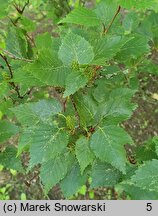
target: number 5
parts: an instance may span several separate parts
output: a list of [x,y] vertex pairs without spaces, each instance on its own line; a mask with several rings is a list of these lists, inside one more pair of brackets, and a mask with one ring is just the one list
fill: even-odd
[[147,211],[151,211],[152,209],[152,203],[147,203],[146,209]]

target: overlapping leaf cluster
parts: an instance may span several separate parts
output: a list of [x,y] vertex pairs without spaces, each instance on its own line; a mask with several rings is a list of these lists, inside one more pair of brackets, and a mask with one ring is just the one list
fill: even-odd
[[[0,164],[24,172],[20,160],[20,155],[28,151],[30,155],[30,160],[27,169],[33,169],[36,165],[40,165],[40,177],[46,193],[59,182],[65,197],[70,197],[75,193],[92,177],[91,188],[102,186],[113,186],[117,184],[132,195],[138,190],[150,197],[153,191],[158,198],[157,153],[157,142],[155,138],[156,153],[147,160],[143,159],[137,163],[140,167],[129,164],[125,148],[125,144],[133,144],[133,140],[127,133],[123,127],[122,122],[130,118],[137,105],[131,101],[138,88],[137,74],[142,70],[149,70],[151,66],[155,68],[152,73],[158,74],[156,64],[151,57],[151,53],[158,49],[158,30],[157,23],[158,17],[156,0],[147,1],[135,0],[126,1],[120,0],[103,0],[92,9],[81,7],[75,8],[65,17],[60,20],[59,25],[63,24],[57,37],[52,37],[49,33],[39,34],[34,40],[30,40],[29,32],[33,32],[36,25],[23,14],[17,19],[9,23],[5,35],[1,35],[0,50],[1,57],[0,62],[1,69],[0,80],[0,142],[4,144],[4,149],[0,154]],[[6,147],[5,141],[19,133],[18,148],[12,146]],[[40,97],[36,92],[41,92]],[[2,17],[5,15],[0,11]],[[34,92],[30,95],[32,88]]]

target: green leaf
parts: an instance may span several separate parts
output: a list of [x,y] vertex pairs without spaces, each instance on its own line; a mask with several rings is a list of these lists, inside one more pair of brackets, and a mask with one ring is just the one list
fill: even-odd
[[129,1],[125,0],[117,0],[119,4],[123,7],[128,9],[132,8],[141,9],[155,9],[156,11],[158,10],[157,1],[158,0],[149,0],[151,1],[147,0],[127,0]]
[[146,73],[154,74],[154,75],[158,76],[158,69],[157,64],[154,64],[156,63],[149,61],[151,60],[146,60],[148,61],[145,61],[141,68],[141,72],[142,71]]
[[21,25],[22,23],[22,28],[26,30],[28,32],[30,32],[35,31],[36,27],[35,21],[34,23],[31,19],[30,19],[24,16],[21,16],[20,21]]
[[63,65],[62,64],[57,57],[57,54],[52,51],[53,50],[47,49],[41,50],[39,57],[35,62],[30,64],[27,66],[27,70],[32,73],[34,77],[38,79],[46,85],[49,85],[57,87],[64,87],[65,85],[65,81],[68,73],[69,74],[71,71],[71,69]]
[[133,183],[138,187],[140,187],[142,189],[147,190],[154,191],[158,192],[158,160],[153,159],[152,161],[148,161],[146,162],[141,166],[138,169],[135,173],[135,175],[131,178]]
[[109,96],[109,100],[105,102],[106,103],[102,105],[103,112],[105,116],[111,115],[114,117],[122,117],[122,120],[128,119],[132,114],[133,112],[133,110],[135,110],[137,106],[133,103],[132,104],[131,99],[135,92],[135,90],[133,90],[126,88],[119,88],[112,90]]
[[14,70],[14,78],[11,80],[13,81],[19,85],[20,87],[20,91],[23,95],[24,94],[28,91],[28,89],[37,86],[35,87],[40,87],[44,85],[44,83],[40,80],[34,76],[34,74],[27,70],[28,66],[23,66],[25,67],[21,67]]
[[[101,118],[100,119],[104,118],[107,123],[111,117],[111,123],[113,119],[117,119],[118,123],[128,119],[129,118],[130,118],[134,110],[136,109],[137,105],[132,102],[131,100],[133,96],[136,91],[128,88],[122,88],[122,84],[124,80],[125,79],[121,79],[121,75],[118,74],[119,79],[115,79],[103,80],[97,81],[98,87],[95,89],[94,94],[95,99],[99,101],[100,103],[98,110],[95,116],[95,119]],[[97,95],[99,95],[98,99]]]
[[90,187],[92,188],[101,187],[111,187],[118,183],[119,182],[122,175],[120,171],[113,167],[109,164],[97,161],[93,164],[92,171],[92,182]]
[[73,71],[67,76],[66,83],[66,87],[63,97],[65,97],[69,96],[73,94],[81,88],[82,88],[87,84],[88,80],[88,79],[85,75],[81,70],[79,72],[79,70],[77,71]]
[[108,126],[112,125],[119,126],[120,122],[121,124],[123,120],[122,116],[118,116],[116,117],[108,115],[108,116],[104,118],[101,122],[101,125],[108,125]]
[[32,167],[37,164],[40,163],[42,163],[49,160],[51,157],[52,159],[54,158],[61,154],[66,147],[68,143],[69,139],[67,132],[62,129],[58,128],[57,129],[54,125],[42,124],[36,127],[31,137],[30,154],[30,164],[29,162],[30,167]]
[[110,126],[99,127],[96,131],[92,136],[90,140],[90,145],[94,152],[96,156],[97,157],[102,161],[104,161],[111,164],[113,166],[119,170],[124,173],[126,172],[126,153],[124,147],[125,144],[130,143],[128,144],[132,143],[132,139],[131,138],[122,128],[112,125]]
[[[102,74],[107,75],[107,78],[112,79],[110,80],[106,79],[101,79],[105,81],[105,82],[109,82],[109,80],[111,84],[111,80],[115,79],[114,80],[115,80],[115,83],[116,87],[118,82],[119,81],[122,80],[123,76],[121,76],[122,74],[121,68],[117,65],[110,65],[103,68],[105,69],[101,71]],[[117,81],[116,82],[116,78],[119,80]],[[112,83],[114,86],[113,81],[112,82]],[[116,76],[111,76],[114,75]],[[120,82],[119,85],[121,84]]]
[[95,53],[94,59],[92,63],[95,64],[101,65],[105,65],[107,60],[109,60],[113,57],[120,51],[123,46],[129,39],[128,40],[121,36],[107,36],[95,41],[94,46],[94,55]]
[[0,12],[0,18],[2,18],[7,15],[7,11],[8,3],[9,0],[5,0],[7,1],[1,1]]
[[82,25],[87,26],[96,26],[100,24],[100,20],[98,19],[96,14],[92,11],[88,9],[83,7],[78,7],[80,8],[76,8],[69,13],[66,17],[62,19],[59,23],[70,23]]
[[34,130],[34,127],[28,127],[24,129],[23,129],[22,133],[20,135],[18,143],[18,149],[17,156],[19,156],[24,150],[28,149],[31,143],[32,138],[32,134]]
[[[147,140],[147,141],[142,144],[144,145],[138,145],[138,146],[135,151],[136,160],[140,163],[143,163],[141,162],[146,161],[154,159],[158,159],[158,155],[156,154],[157,150],[157,146],[155,141],[154,143],[154,139],[152,140],[151,139]],[[156,142],[156,139],[155,140]]]
[[94,56],[93,49],[89,42],[80,36],[75,34],[70,31],[70,32],[67,33],[63,40],[58,53],[59,57],[60,60],[66,65],[70,65],[74,62],[76,62],[80,64],[88,64],[93,60]]
[[121,71],[120,70],[117,66],[109,66],[111,67],[106,67],[101,73],[105,76],[109,74],[110,72],[110,75],[115,73],[118,75],[114,76],[109,77],[111,78],[105,77],[106,78],[99,79],[95,81],[95,86],[96,84],[94,91],[93,90],[93,95],[96,101],[98,101],[100,103],[107,103],[107,102],[110,98],[109,96],[112,91],[118,88],[119,89],[121,87],[125,80],[125,78]]
[[7,83],[8,82],[0,82],[0,99],[7,95],[9,91],[9,87]]
[[82,136],[82,137],[79,138],[76,143],[75,149],[76,157],[79,163],[81,170],[81,174],[83,173],[85,169],[88,165],[92,164],[92,163],[94,159],[94,155],[90,148],[89,142],[88,138]]
[[12,101],[10,100],[4,101],[6,100],[0,100],[0,116],[1,116],[0,120],[4,114],[8,114],[9,110],[10,107],[11,109],[12,105]]
[[37,102],[28,103],[22,104],[11,109],[16,116],[19,122],[23,125],[31,126],[36,124],[41,121],[44,122],[48,121],[52,116],[57,114],[57,113],[61,112],[62,108],[60,103],[56,100],[52,99],[48,100],[44,100],[44,99]]
[[12,136],[18,133],[19,131],[18,127],[11,123],[7,121],[3,120],[4,121],[0,121],[0,143],[1,143],[7,140]]
[[120,186],[119,184],[119,188],[120,188],[124,191],[130,196],[132,200],[157,200],[158,198],[158,192],[147,190],[149,189],[144,190],[140,188],[135,186],[135,185],[130,182],[123,182],[123,184],[122,182]]
[[50,33],[46,32],[45,33],[37,35],[35,39],[35,41],[36,47],[38,51],[41,50],[41,51],[46,49],[49,50],[50,50],[50,48],[54,51],[56,52],[54,53],[58,52],[61,41],[61,39],[57,37],[57,38],[52,37]]
[[136,12],[132,11],[133,12],[129,12],[125,17],[123,21],[123,26],[125,30],[125,33],[128,34],[135,30],[138,26],[139,24],[138,14]]
[[97,104],[93,97],[89,94],[84,94],[78,93],[74,95],[74,100],[76,104],[77,110],[79,114],[80,118],[80,121],[81,125],[85,126],[89,126],[93,125],[92,123],[94,122],[94,118],[97,111]]
[[16,27],[12,27],[14,26],[10,27],[9,28],[7,34],[6,43],[6,47],[7,51],[8,51],[16,57],[19,58],[27,58],[27,43],[26,39],[22,30]]
[[13,146],[6,146],[8,147],[4,150],[6,151],[0,152],[0,164],[9,169],[19,170],[17,171],[22,172],[23,172],[23,169],[22,164],[20,158],[16,157],[17,153],[17,149]]
[[155,146],[157,157],[158,155],[158,136],[154,136],[152,140],[152,142]]
[[62,180],[66,175],[70,169],[74,160],[74,159],[70,153],[67,152],[59,156],[54,159],[51,159],[43,164],[42,164],[40,172],[40,177],[44,186],[46,193],[48,193],[50,189]]
[[[117,57],[121,60],[127,61],[128,60],[129,60],[129,58],[137,58],[146,53],[149,52],[150,48],[148,44],[148,41],[149,39],[145,37],[143,37],[140,35],[135,35],[135,37],[127,42],[121,49],[121,51],[119,52]],[[128,55],[128,58],[127,57]]]
[[128,179],[132,179],[131,178],[134,174],[138,167],[139,166],[134,165],[136,164],[127,163],[126,166],[126,174],[122,176],[122,179],[123,183],[125,181],[131,181]]
[[75,164],[72,168],[71,170],[63,180],[62,180],[60,184],[61,188],[62,191],[65,197],[68,198],[75,194],[82,186],[86,183],[87,177],[86,175],[81,175],[80,170],[80,168],[78,164]]
[[[70,12],[70,9],[69,2],[65,1],[46,1],[44,5],[46,5],[46,7],[44,7],[47,13],[47,19],[52,20],[54,25],[55,24],[61,19],[61,18],[64,15]],[[72,2],[71,5],[72,7]]]
[[116,0],[103,0],[98,4],[97,5],[95,10],[94,10],[97,15],[98,19],[107,27],[109,25],[113,18],[118,8],[118,2],[117,4]]
[[45,34],[41,34],[37,35],[35,39],[36,45],[37,48],[42,50],[43,49],[48,49],[49,50],[51,46],[52,48],[52,39],[51,35],[47,32],[43,33]]

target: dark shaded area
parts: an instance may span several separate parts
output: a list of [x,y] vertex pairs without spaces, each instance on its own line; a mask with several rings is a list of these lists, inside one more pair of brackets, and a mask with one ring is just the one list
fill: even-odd
[[158,77],[155,76],[150,74],[142,73],[139,76],[140,86],[139,90],[135,96],[134,98],[134,102],[138,103],[138,107],[135,111],[130,119],[124,123],[126,129],[131,136],[137,145],[141,144],[146,140],[154,136],[158,135],[158,100],[154,99],[154,95],[158,94]]

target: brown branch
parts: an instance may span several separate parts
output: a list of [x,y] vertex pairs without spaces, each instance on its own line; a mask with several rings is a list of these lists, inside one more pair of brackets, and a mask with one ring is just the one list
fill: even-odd
[[[115,14],[107,28],[104,27],[104,31],[102,32],[105,34],[108,32],[116,18],[119,13],[121,9],[121,6],[118,6],[118,8]],[[104,24],[102,25],[104,26]]]
[[16,23],[8,16],[7,16],[11,22],[15,27],[17,27]]
[[71,101],[73,105],[76,117],[78,120],[78,127],[80,128],[81,127],[80,122],[80,117],[75,103],[74,100],[73,96],[70,96]]
[[29,0],[27,0],[27,3],[26,1],[24,5],[21,9],[20,6],[21,5],[18,6],[15,2],[13,5],[17,11],[18,13],[22,15],[23,14],[25,9],[29,4]]
[[[23,15],[23,14],[25,10],[25,9],[29,4],[30,3],[29,0],[27,0],[27,3],[26,1],[24,5],[21,10],[20,6],[20,2],[18,6],[15,2],[13,5],[19,14],[22,15]],[[20,15],[19,18],[18,16],[14,21],[9,17],[10,20],[15,27],[17,27],[17,25],[18,21],[22,18],[21,17]],[[28,38],[34,46],[35,44],[32,38],[26,33],[27,40]]]
[[63,111],[66,112],[66,110],[67,98],[66,98],[63,103]]
[[2,50],[0,47],[0,51],[1,50],[12,59],[15,60],[19,60],[27,62],[31,62],[30,63],[34,61],[29,59],[23,58],[21,58],[17,57],[13,54],[6,50]]
[[13,4],[14,8],[19,12],[17,13],[21,13],[20,7],[15,3]]
[[22,16],[27,5],[28,7],[29,4],[29,0],[27,0],[27,3],[26,1],[24,5],[21,10],[20,6],[20,2],[19,0],[19,5],[15,3],[13,5],[14,7],[20,15],[20,16],[19,16],[14,20],[16,21],[12,21],[11,18],[9,18],[13,24],[14,25],[16,26],[16,23],[21,19],[21,14]]
[[30,95],[32,91],[34,88],[33,86],[32,88],[31,88],[25,93],[24,94],[22,97],[24,98],[26,95]]
[[5,56],[1,54],[0,55],[1,57],[5,62],[9,70],[10,74],[10,77],[12,80],[13,76],[13,72],[9,63],[6,57],[7,56]]
[[103,33],[107,32],[106,31],[106,27],[104,23],[102,23],[103,27]]
[[27,32],[26,34],[27,40],[30,42],[33,47],[36,47],[33,37],[31,37]]
[[[36,47],[33,37],[32,39],[30,35],[29,37],[29,35],[26,31],[26,35],[25,35],[27,40],[31,43],[32,46]],[[8,17],[11,22],[14,26],[18,28],[17,23],[20,18],[19,16],[14,22],[10,17]]]
[[27,0],[27,1],[23,7],[21,11],[21,13],[22,15],[25,9],[29,4],[30,3],[29,0]]
[[[0,57],[5,61],[6,65],[8,68],[10,74],[10,78],[13,79],[13,72],[11,67],[8,61],[6,56],[5,56],[0,53]],[[18,97],[18,98],[23,99],[23,95],[22,97],[19,91],[19,87],[17,85],[16,86],[14,82],[9,82],[9,83],[14,89],[17,93]]]
[[10,85],[12,85],[18,96],[18,98],[23,99],[23,97],[20,93],[19,88],[17,85],[16,86],[14,82],[9,82]]

